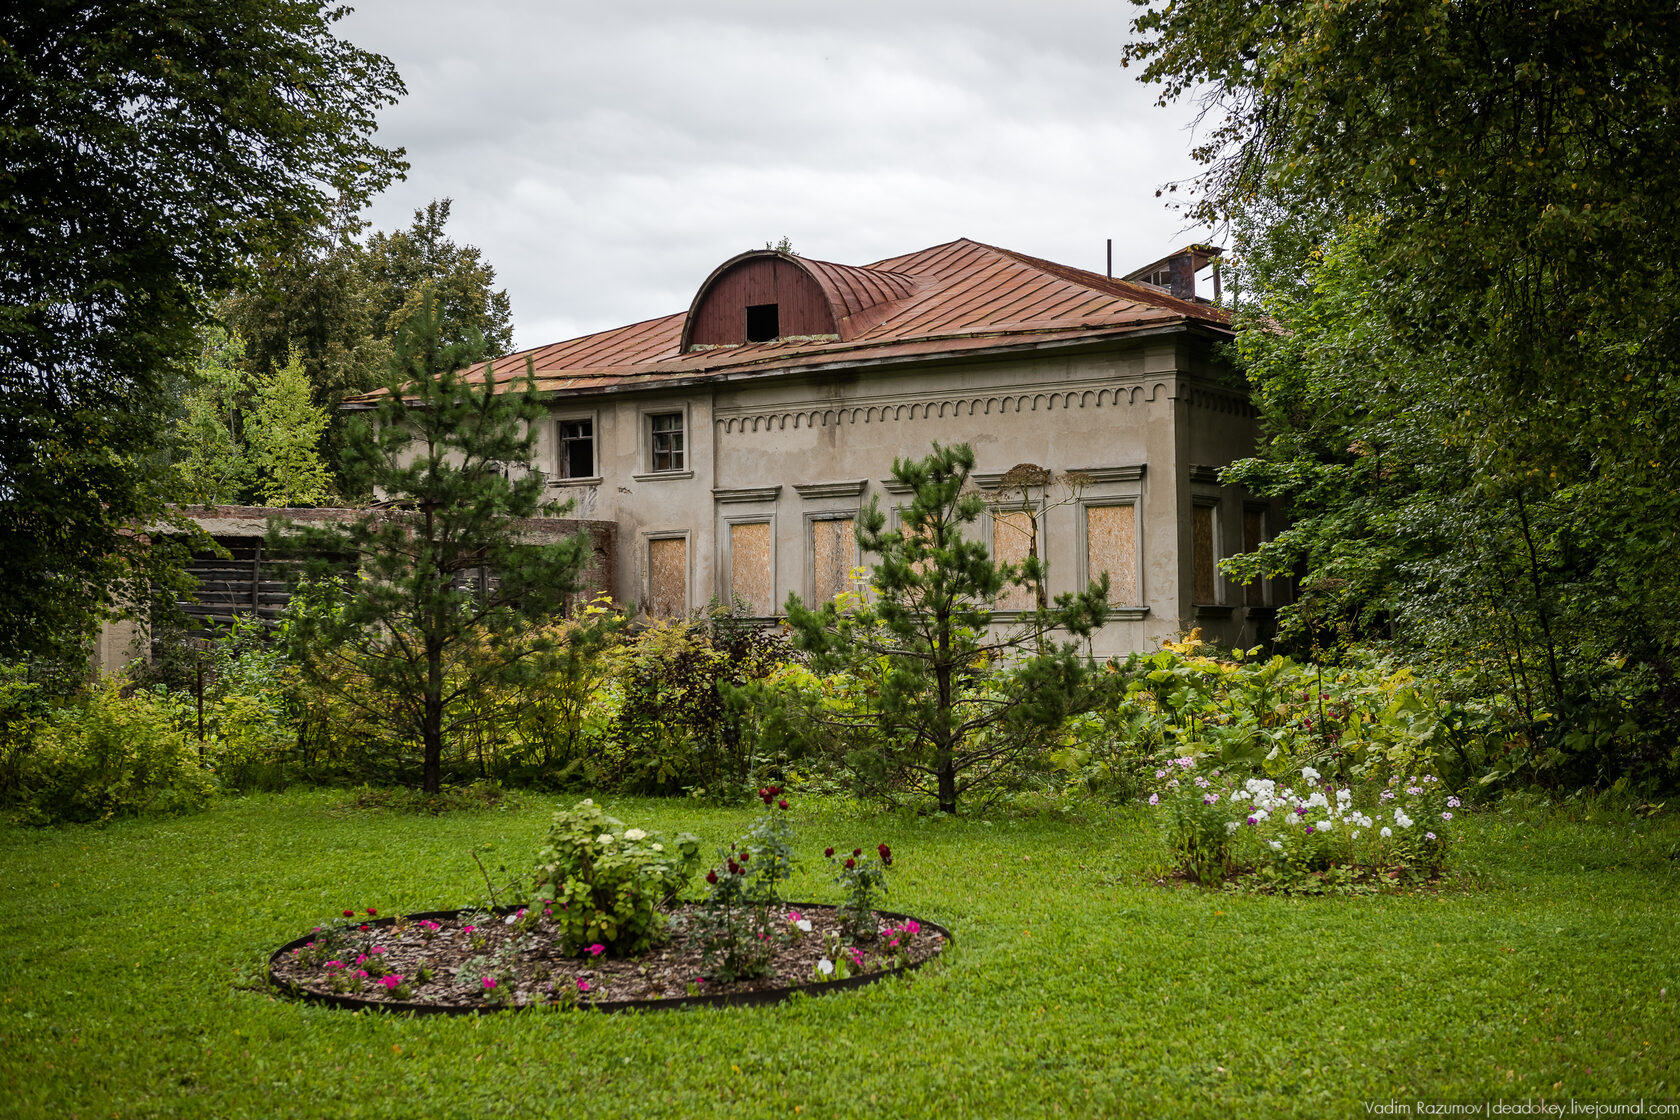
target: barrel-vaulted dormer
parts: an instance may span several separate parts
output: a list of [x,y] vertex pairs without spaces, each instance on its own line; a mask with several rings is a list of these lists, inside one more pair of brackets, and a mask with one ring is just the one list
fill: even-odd
[[788,340],[851,340],[881,321],[894,305],[914,293],[917,281],[906,274],[810,260],[775,250],[757,250],[741,254],[718,267],[700,287],[690,307],[683,330],[682,350]]

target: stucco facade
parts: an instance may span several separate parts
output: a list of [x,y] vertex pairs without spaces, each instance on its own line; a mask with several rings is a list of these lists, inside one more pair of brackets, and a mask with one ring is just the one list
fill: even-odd
[[[1278,512],[1217,481],[1217,469],[1254,449],[1253,413],[1240,382],[1221,366],[1217,345],[1230,336],[1221,315],[1201,300],[1062,268],[1052,291],[1075,302],[1083,284],[1097,300],[1140,294],[1155,300],[1133,321],[1070,325],[1063,306],[1048,319],[971,317],[975,327],[941,345],[937,328],[893,336],[891,306],[871,326],[879,345],[848,345],[843,331],[711,346],[678,343],[666,358],[712,357],[715,367],[603,364],[613,375],[590,377],[591,367],[562,356],[562,376],[542,376],[552,414],[540,433],[539,462],[555,495],[576,502],[571,516],[617,525],[612,582],[621,595],[660,615],[698,609],[711,600],[744,601],[755,616],[772,618],[792,592],[809,602],[832,593],[859,556],[847,520],[874,498],[887,511],[906,500],[890,481],[893,458],[924,456],[934,441],[973,445],[978,487],[994,492],[1003,473],[1023,462],[1085,476],[1076,497],[1056,489],[1041,520],[1039,552],[1048,562],[1052,595],[1110,571],[1113,616],[1091,646],[1098,657],[1157,645],[1198,625],[1210,639],[1247,644],[1266,634],[1278,588],[1234,586],[1214,572],[1216,562],[1275,532]],[[689,313],[727,324],[730,311],[706,285],[727,293],[745,288],[736,263],[709,277]],[[1021,530],[1006,508],[999,526],[990,513],[977,530],[1006,555]],[[1031,279],[1010,273],[987,290],[995,293]],[[886,262],[893,275],[921,279],[913,268]],[[888,303],[916,302],[900,290]]]

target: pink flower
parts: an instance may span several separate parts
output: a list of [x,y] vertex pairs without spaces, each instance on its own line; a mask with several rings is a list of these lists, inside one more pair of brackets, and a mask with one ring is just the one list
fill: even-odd
[[382,954],[386,952],[384,947],[376,946],[371,949],[372,954]]
[[576,979],[577,990],[580,992],[587,992],[591,990],[590,984],[585,980],[581,978]]
[[396,974],[390,974],[378,979],[377,983],[384,987],[389,991],[393,991],[403,983],[403,976]]
[[1153,806],[1159,804],[1160,799],[1158,794],[1152,793],[1148,799],[1148,803]]
[[909,919],[904,928],[906,933],[913,937],[920,933],[920,923],[913,919]]
[[484,990],[490,990],[497,987],[497,981],[491,977],[487,976],[483,978],[482,985]]
[[359,979],[366,979],[369,975],[366,970],[358,970],[355,974]]
[[802,919],[801,913],[796,911],[789,911],[785,919],[790,922],[796,922]]
[[593,956],[598,957],[605,951],[605,946],[599,943],[589,945],[586,951]]
[[343,962],[335,960],[325,962],[325,967],[332,969],[344,968]]
[[358,965],[364,964],[368,959],[368,955],[364,953],[357,956],[355,963]]
[[463,926],[461,933],[468,934],[473,933],[476,927],[472,925]]

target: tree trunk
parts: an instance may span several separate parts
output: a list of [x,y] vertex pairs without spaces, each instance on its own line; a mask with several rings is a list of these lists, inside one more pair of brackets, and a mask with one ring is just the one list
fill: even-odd
[[956,770],[951,751],[947,748],[939,751],[937,768],[938,772],[938,799],[940,811],[954,815],[957,807]]
[[438,794],[441,789],[441,758],[443,747],[443,705],[442,701],[443,679],[441,649],[427,648],[428,672],[424,698],[424,718],[422,733],[424,756],[423,789],[426,794]]

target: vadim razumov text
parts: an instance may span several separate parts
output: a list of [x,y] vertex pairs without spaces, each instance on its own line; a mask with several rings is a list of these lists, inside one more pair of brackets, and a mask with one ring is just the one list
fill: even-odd
[[1375,1116],[1428,1117],[1605,1117],[1680,1116],[1680,1100],[1670,1098],[1654,1099],[1590,1100],[1553,1100],[1535,1099],[1464,1101],[1391,1100],[1364,1103],[1364,1114]]

